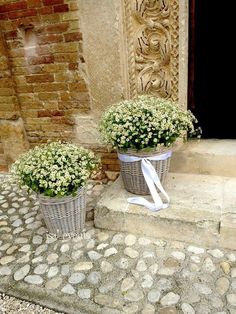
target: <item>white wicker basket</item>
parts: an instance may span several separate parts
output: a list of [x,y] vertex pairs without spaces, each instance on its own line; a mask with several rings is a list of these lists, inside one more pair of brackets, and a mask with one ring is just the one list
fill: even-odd
[[[150,194],[150,192],[143,175],[141,167],[141,161],[129,162],[124,162],[119,159],[120,164],[121,176],[123,180],[124,186],[127,191],[139,195],[146,195]],[[166,177],[169,170],[170,162],[170,156],[164,160],[152,160],[151,163],[155,169],[157,173],[163,186],[165,183]],[[121,151],[117,151],[122,154],[136,157],[145,158],[157,156],[170,151],[170,149],[163,149],[161,152],[155,151],[149,153],[143,152],[138,152],[130,149],[124,152],[125,151]]]
[[40,209],[44,219],[49,232],[58,236],[62,236],[66,234],[72,234],[76,235],[81,233],[84,229],[86,213],[86,188],[80,188],[76,196],[66,196],[61,198],[55,197],[48,197],[40,194],[38,198],[39,200]]

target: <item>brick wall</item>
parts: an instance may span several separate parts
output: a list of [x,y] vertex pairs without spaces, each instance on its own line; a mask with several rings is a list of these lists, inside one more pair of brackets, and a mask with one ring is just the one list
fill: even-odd
[[[0,6],[0,24],[6,45],[10,70],[15,85],[16,97],[10,81],[7,77],[1,78],[0,99],[0,106],[1,118],[11,118],[8,111],[13,111],[18,99],[20,108],[20,113],[23,118],[29,141],[31,145],[54,138],[69,139],[73,138],[73,115],[89,111],[89,94],[88,87],[85,81],[84,63],[82,47],[82,35],[80,31],[78,16],[78,2],[65,0],[29,0],[25,1],[5,1]],[[1,54],[1,71],[7,70],[6,58]]]
[[19,115],[19,105],[18,100],[16,96],[16,93],[14,81],[12,77],[12,73],[10,68],[8,54],[8,50],[2,33],[0,29],[0,118],[3,119],[16,119]]
[[[58,139],[73,140],[75,123],[74,116],[90,112],[90,97],[86,74],[86,65],[83,55],[82,45],[83,37],[80,28],[78,14],[79,10],[78,1],[66,0],[30,0],[16,1],[0,0],[0,120],[15,120],[22,117],[29,142],[31,147],[41,142],[45,142],[49,139]],[[105,170],[119,170],[116,154],[104,152],[101,148],[96,152],[101,155]],[[1,133],[0,136],[0,171],[7,168],[4,158],[4,152],[1,142]]]

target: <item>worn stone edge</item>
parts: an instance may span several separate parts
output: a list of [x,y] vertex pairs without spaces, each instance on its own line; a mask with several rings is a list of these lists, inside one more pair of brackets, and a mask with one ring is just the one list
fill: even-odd
[[[139,215],[134,213],[114,211],[114,212],[109,208],[102,206],[97,206],[95,209],[94,223],[97,228],[112,230],[114,231],[131,232],[127,226],[126,222],[127,220],[127,215],[129,216],[128,220],[133,221],[136,215],[140,223],[144,215]],[[213,223],[215,228],[217,228],[218,232],[214,234],[211,229],[209,232],[212,232],[212,241],[203,233],[201,237],[208,242],[203,244],[208,247],[215,247],[219,245],[220,238],[219,229],[220,222],[212,220],[208,221]],[[139,235],[143,235],[154,238],[162,238],[169,241],[172,240],[176,240],[182,242],[186,242],[190,244],[199,244],[198,235],[200,234],[196,234],[196,237],[196,241],[188,241],[185,239],[181,239],[169,237],[162,234],[159,236],[155,234],[151,234],[142,230],[136,228],[134,233]],[[177,228],[180,221],[182,220],[175,220],[164,217],[160,217],[158,220],[156,216],[144,216],[148,220],[147,224],[152,222],[152,220],[157,219],[156,223],[161,224],[163,221],[163,224],[172,224]],[[198,231],[203,230],[199,224],[199,222],[195,224],[191,221],[184,221],[184,225],[193,225]],[[109,229],[106,223],[109,219],[113,219],[114,224],[109,226]],[[106,217],[110,215],[112,217]],[[195,239],[195,237],[191,239],[193,240]],[[152,225],[156,224],[154,222]],[[102,211],[102,215],[100,214]],[[119,227],[115,226],[119,225]]]
[[[58,312],[62,312],[68,314],[76,314],[74,313],[82,314],[86,314],[101,313],[101,309],[99,305],[91,302],[90,300],[86,301],[81,300],[75,296],[68,295],[68,296],[62,293],[56,294],[51,290],[46,290],[45,288],[39,287],[32,285],[28,285],[22,282],[18,283],[13,281],[13,279],[7,281],[8,278],[4,278],[0,285],[0,292],[5,294],[9,296],[15,297],[28,302],[32,302]],[[96,306],[96,311],[89,308]]]

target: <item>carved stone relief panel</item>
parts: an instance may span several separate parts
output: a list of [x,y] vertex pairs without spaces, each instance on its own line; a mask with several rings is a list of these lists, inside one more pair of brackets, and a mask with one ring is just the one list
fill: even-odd
[[177,99],[178,89],[178,30],[176,31],[178,27],[178,0],[125,0],[125,15],[128,53],[129,81],[130,98],[139,94],[150,94],[166,98]]

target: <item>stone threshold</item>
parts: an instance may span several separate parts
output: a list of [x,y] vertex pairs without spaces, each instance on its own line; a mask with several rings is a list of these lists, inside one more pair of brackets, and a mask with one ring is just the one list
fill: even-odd
[[144,235],[154,237],[182,241],[212,247],[218,246],[223,248],[236,249],[236,204],[235,200],[236,178],[195,174],[191,174],[169,173],[166,185],[166,189],[171,199],[171,204],[169,208],[158,212],[150,212],[145,208],[140,206],[127,203],[127,198],[134,195],[125,190],[121,178],[120,178],[107,189],[100,200],[97,204],[95,212],[95,226],[100,228],[118,231],[133,232]]
[[221,139],[223,140],[213,139],[201,139],[200,141],[196,140],[191,140],[184,144],[180,145],[174,149],[173,155],[171,159],[170,172],[186,173],[193,173],[200,174],[221,176],[236,177],[236,140],[229,140]]

